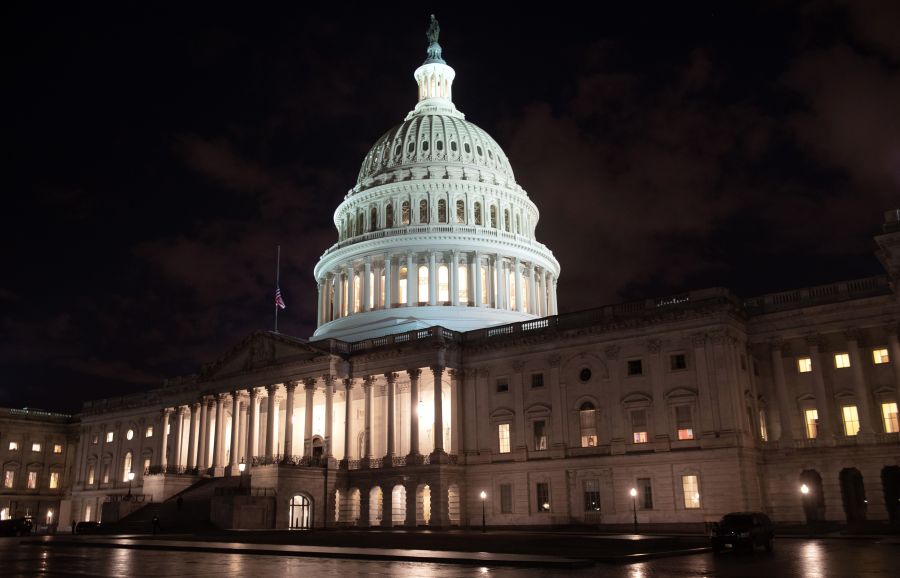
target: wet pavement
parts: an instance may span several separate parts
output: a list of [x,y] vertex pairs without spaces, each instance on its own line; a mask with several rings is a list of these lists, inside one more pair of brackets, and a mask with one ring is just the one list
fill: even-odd
[[100,549],[77,546],[61,547],[38,543],[23,544],[20,538],[0,538],[0,575],[5,577],[60,576],[210,577],[245,576],[256,578],[275,575],[300,576],[315,574],[316,578],[360,576],[371,577],[399,576],[446,577],[544,577],[548,576],[637,578],[713,576],[720,577],[840,577],[870,578],[895,575],[897,562],[900,558],[900,540],[796,539],[779,539],[774,553],[768,554],[760,550],[753,553],[727,552],[717,556],[705,553],[658,559],[632,564],[611,565],[599,563],[587,568],[570,569],[497,567],[474,565],[451,565],[422,562],[372,561],[224,553],[147,551],[117,548]]

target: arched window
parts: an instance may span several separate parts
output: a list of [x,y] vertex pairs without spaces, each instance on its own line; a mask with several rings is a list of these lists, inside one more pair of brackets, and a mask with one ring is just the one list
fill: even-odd
[[361,280],[359,274],[354,274],[353,281],[353,308],[352,312],[356,313],[357,312],[361,311]]
[[408,146],[408,153],[411,154],[415,151],[415,142],[413,142],[411,141]]
[[391,203],[386,206],[386,228],[389,228],[393,227],[393,208]]
[[407,283],[408,271],[406,267],[400,267],[398,273],[398,297],[397,302],[400,304],[407,304]]
[[445,198],[438,201],[438,222],[443,223],[447,223],[447,207]]
[[460,304],[464,306],[468,304],[469,299],[468,290],[468,270],[466,265],[458,265],[458,296]]
[[521,229],[520,216],[517,214],[515,217],[515,230],[516,234],[521,234]]
[[515,272],[511,270],[508,274],[508,308],[512,310],[517,310],[516,293]]
[[464,201],[460,199],[456,201],[456,224],[465,224],[465,205]]
[[125,455],[124,459],[123,470],[123,481],[128,482],[128,473],[132,472],[133,458],[132,452],[128,451]]
[[474,217],[476,225],[481,226],[482,224],[482,219],[481,202],[475,202],[474,207]]
[[411,214],[410,201],[403,201],[401,208],[401,221],[402,225],[409,225],[410,223]]
[[593,447],[597,445],[596,410],[594,406],[591,402],[584,402],[579,409],[579,418],[581,438],[581,447]]
[[443,151],[443,141],[439,140],[437,141],[436,142],[436,150],[440,152],[441,151]]
[[418,274],[418,302],[429,302],[429,280],[428,267],[423,265],[419,267]]
[[426,199],[421,199],[419,205],[419,223],[429,223],[428,214],[428,203]]
[[457,144],[455,141],[451,141],[450,143],[450,147],[452,152],[457,152]]
[[490,226],[495,229],[498,227],[497,218],[497,207],[493,205],[490,208]]
[[472,151],[471,150],[469,143],[465,142],[467,143],[464,143],[464,150],[466,154],[468,154]]
[[377,208],[373,207],[370,210],[370,220],[369,231],[376,231],[378,228],[377,212]]
[[312,504],[308,497],[304,495],[296,495],[292,497],[289,506],[289,529],[308,529],[312,527]]
[[356,234],[359,235],[363,234],[364,230],[364,221],[365,223],[364,213],[360,212],[357,216]]
[[374,287],[375,287],[374,282],[375,277],[374,276],[374,272],[370,270],[369,277],[369,288],[368,305],[370,309],[374,308],[374,298],[375,294]]
[[449,272],[447,265],[440,265],[438,269],[438,302],[445,302],[450,301]]
[[421,148],[423,152],[427,152],[429,149],[429,145],[428,141],[423,141],[421,147]]
[[504,209],[504,229],[506,232],[510,232],[510,214],[508,209]]

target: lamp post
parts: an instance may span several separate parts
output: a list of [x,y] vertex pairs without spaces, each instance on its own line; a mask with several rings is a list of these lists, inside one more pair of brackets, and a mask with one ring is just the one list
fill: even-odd
[[243,457],[242,457],[240,462],[238,466],[239,470],[239,490],[242,490],[243,476],[244,472],[246,468],[246,464]]
[[635,488],[631,488],[629,493],[632,498],[633,506],[633,523],[634,533],[637,534],[638,532],[638,524],[636,510],[636,503],[637,491]]
[[132,471],[127,474],[129,485],[127,499],[130,500],[132,496],[132,483],[135,476],[135,473]]
[[487,495],[485,491],[481,491],[480,496],[482,503],[482,533],[486,533],[486,517],[485,502]]

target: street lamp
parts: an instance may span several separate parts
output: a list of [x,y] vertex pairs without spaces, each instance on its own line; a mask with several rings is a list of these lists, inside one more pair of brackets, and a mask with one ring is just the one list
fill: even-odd
[[632,498],[633,504],[633,521],[634,533],[637,534],[638,532],[638,526],[636,510],[636,503],[637,491],[635,488],[631,488],[629,493]]
[[486,533],[486,521],[485,506],[485,502],[487,495],[485,491],[481,491],[480,496],[482,503],[482,533]]
[[246,464],[243,457],[242,457],[240,462],[238,466],[239,470],[239,490],[242,490],[243,474],[246,468]]
[[129,484],[127,499],[130,500],[132,495],[132,483],[135,476],[135,473],[132,471],[127,474],[127,476]]

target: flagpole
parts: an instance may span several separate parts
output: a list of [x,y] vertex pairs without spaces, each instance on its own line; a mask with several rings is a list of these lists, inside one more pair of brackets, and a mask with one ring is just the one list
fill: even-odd
[[[280,245],[277,245],[276,270],[276,288],[280,287]],[[278,334],[278,311],[279,307],[277,303],[275,303],[274,310],[274,332]]]

